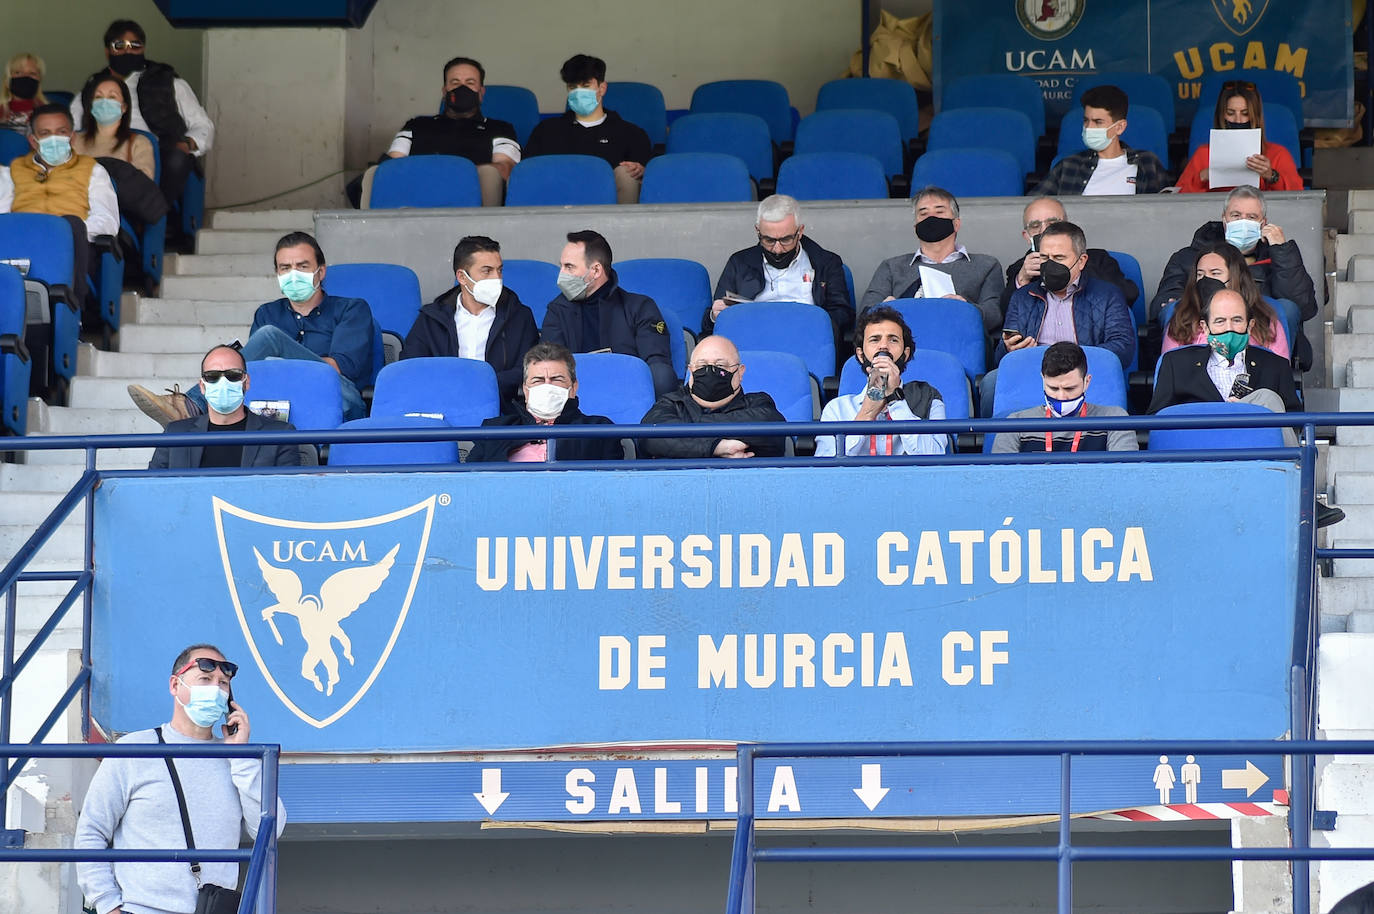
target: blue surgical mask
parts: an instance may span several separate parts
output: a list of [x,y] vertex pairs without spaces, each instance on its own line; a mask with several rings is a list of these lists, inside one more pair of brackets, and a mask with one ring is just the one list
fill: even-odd
[[568,104],[570,109],[579,116],[586,116],[595,111],[598,105],[598,100],[596,90],[588,88],[576,88],[569,91],[568,96]]
[[1243,253],[1248,253],[1254,249],[1261,237],[1261,226],[1259,222],[1248,219],[1240,219],[1225,223],[1225,240]]
[[1085,146],[1090,150],[1099,152],[1106,149],[1111,144],[1111,139],[1108,135],[1108,128],[1098,127],[1084,127],[1082,131],[1082,138]]
[[223,415],[229,415],[238,410],[244,401],[244,381],[234,382],[222,377],[218,382],[210,383],[205,383],[204,391],[207,404],[217,413]]
[[283,294],[292,301],[298,303],[308,300],[317,290],[313,273],[308,273],[298,270],[291,270],[283,274],[278,275],[279,286]]
[[122,105],[116,100],[105,97],[93,99],[91,106],[91,114],[99,126],[107,126],[119,122],[123,115]]
[[71,158],[71,142],[69,137],[57,135],[42,138],[38,142],[38,152],[44,162],[51,166],[62,165]]
[[186,686],[189,692],[189,701],[185,703],[176,700],[184,709],[189,719],[199,727],[210,727],[228,713],[228,695],[216,685],[187,685],[182,679],[182,684]]

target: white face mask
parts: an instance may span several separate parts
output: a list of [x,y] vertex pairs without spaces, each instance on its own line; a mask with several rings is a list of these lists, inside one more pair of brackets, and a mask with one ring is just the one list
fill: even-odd
[[532,415],[543,420],[554,420],[561,414],[570,396],[570,389],[551,383],[542,383],[528,389],[525,394],[527,408]]
[[466,274],[472,285],[468,292],[479,303],[486,306],[495,306],[500,297],[503,290],[503,281],[499,278],[492,278],[474,282],[470,274]]

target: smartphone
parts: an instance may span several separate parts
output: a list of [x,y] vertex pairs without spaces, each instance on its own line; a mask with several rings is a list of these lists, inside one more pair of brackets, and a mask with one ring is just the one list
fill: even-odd
[[1243,398],[1254,392],[1249,383],[1250,379],[1248,374],[1240,374],[1235,380],[1229,396],[1238,399]]
[[1023,334],[1019,331],[1004,329],[1002,333],[1003,340],[1009,342],[1023,337]]
[[[223,727],[223,731],[226,736],[232,736],[236,734],[238,729],[238,725],[226,723]],[[230,683],[228,695],[228,705],[231,713],[234,709],[234,701],[232,687],[232,683]]]

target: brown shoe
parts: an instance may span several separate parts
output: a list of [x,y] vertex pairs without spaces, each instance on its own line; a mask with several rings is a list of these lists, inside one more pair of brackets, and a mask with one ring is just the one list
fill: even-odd
[[187,398],[179,389],[179,385],[175,385],[164,394],[156,394],[139,384],[129,384],[126,389],[134,403],[143,413],[156,421],[165,429],[171,422],[190,417]]

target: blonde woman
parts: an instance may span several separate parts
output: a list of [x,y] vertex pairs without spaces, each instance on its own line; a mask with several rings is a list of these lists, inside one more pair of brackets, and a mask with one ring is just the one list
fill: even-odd
[[27,131],[29,115],[36,106],[46,104],[48,100],[40,88],[45,69],[44,61],[36,55],[29,53],[20,53],[11,58],[7,63],[3,80],[0,84],[0,127],[23,132]]

